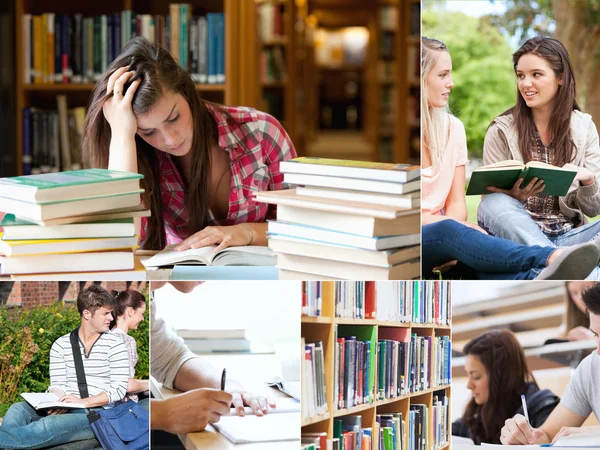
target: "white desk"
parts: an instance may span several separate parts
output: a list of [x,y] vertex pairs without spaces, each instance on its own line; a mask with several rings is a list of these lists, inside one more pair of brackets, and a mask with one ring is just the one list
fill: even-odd
[[[207,355],[201,357],[220,371],[224,366],[227,370],[227,377],[241,382],[248,391],[258,394],[268,395],[276,400],[287,396],[276,389],[268,387],[264,381],[280,373],[279,363],[275,355],[271,354],[247,355]],[[187,450],[213,449],[218,450],[297,450],[300,446],[300,440],[246,444],[235,445],[209,424],[204,431],[178,435]],[[164,399],[176,395],[178,391],[167,389],[151,377],[151,390],[156,399]],[[298,430],[302,426],[299,421]]]

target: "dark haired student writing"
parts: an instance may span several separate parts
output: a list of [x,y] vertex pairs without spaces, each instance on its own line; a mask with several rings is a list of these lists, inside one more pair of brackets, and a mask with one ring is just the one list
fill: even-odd
[[170,244],[177,244],[178,251],[217,244],[219,250],[229,246],[266,245],[267,219],[275,216],[273,207],[253,200],[254,192],[283,189],[283,176],[279,170],[279,163],[296,156],[293,144],[281,124],[270,115],[251,108],[223,106],[207,102],[199,97],[190,74],[181,68],[166,50],[139,36],[131,40],[113,62],[94,89],[87,113],[83,146],[84,162],[88,166],[143,173],[144,204],[150,207],[153,216],[141,222],[141,246],[147,249],[160,249]]

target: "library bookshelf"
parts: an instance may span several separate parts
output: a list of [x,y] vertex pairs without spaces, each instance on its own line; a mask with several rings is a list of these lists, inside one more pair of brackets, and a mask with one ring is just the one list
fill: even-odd
[[[320,317],[313,317],[302,315],[301,320],[301,334],[305,344],[322,341],[323,351],[325,387],[327,412],[307,418],[302,415],[302,433],[327,433],[327,439],[334,438],[334,420],[344,416],[362,416],[362,428],[374,428],[376,421],[376,415],[400,413],[409,425],[407,419],[411,405],[423,404],[428,407],[428,450],[450,450],[450,417],[447,417],[447,429],[448,442],[436,447],[433,446],[433,401],[435,393],[443,393],[448,400],[447,414],[450,415],[451,407],[451,384],[438,385],[419,391],[410,393],[393,398],[378,400],[376,395],[375,401],[345,409],[336,409],[334,398],[334,377],[335,345],[338,328],[351,327],[353,334],[360,335],[360,329],[364,328],[377,339],[381,337],[386,338],[398,332],[423,337],[451,336],[451,325],[439,325],[427,323],[396,322],[384,320],[368,319],[350,319],[335,317],[335,284],[344,282],[323,281],[321,291],[322,304]],[[433,350],[429,356],[429,375],[433,380],[434,356]],[[377,362],[379,358],[375,356],[375,394],[378,390]],[[402,448],[407,449],[408,427],[405,427]],[[407,283],[435,283],[432,281],[407,281]],[[450,284],[446,281],[447,285],[447,292],[450,297]],[[365,281],[365,290],[368,284],[374,281]],[[393,281],[377,283],[399,283]],[[374,443],[372,448],[377,448]]]
[[370,89],[369,110],[377,113],[371,121],[369,135],[374,144],[373,160],[406,163],[420,163],[420,21],[420,0],[378,0],[377,16],[372,18],[369,25],[371,38],[369,71]]
[[[34,16],[51,12],[57,15],[68,15],[81,14],[85,17],[119,13],[128,10],[138,14],[169,15],[169,6],[176,1],[160,0],[105,0],[101,2],[83,2],[76,0],[54,0],[51,6],[44,2],[36,2],[32,0],[16,0],[15,6],[16,82],[16,123],[15,174],[19,175],[23,174],[23,109],[29,107],[56,110],[56,95],[66,94],[68,108],[86,107],[95,84],[91,83],[79,84],[72,83],[40,84],[27,84],[24,80],[25,63],[24,32],[24,16],[30,14]],[[191,6],[193,15],[219,12],[224,13],[225,44],[224,49],[225,83],[216,84],[196,84],[196,88],[201,95],[208,100],[229,105],[242,105],[242,78],[240,53],[246,38],[240,31],[244,22],[244,11],[246,2],[235,0],[190,0],[186,2]]]

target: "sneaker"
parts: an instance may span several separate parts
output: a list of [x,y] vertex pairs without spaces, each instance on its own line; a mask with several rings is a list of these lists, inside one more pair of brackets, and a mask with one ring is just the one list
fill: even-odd
[[595,243],[588,242],[567,248],[549,265],[541,271],[536,280],[582,280],[586,278],[598,264],[600,254],[600,250]]

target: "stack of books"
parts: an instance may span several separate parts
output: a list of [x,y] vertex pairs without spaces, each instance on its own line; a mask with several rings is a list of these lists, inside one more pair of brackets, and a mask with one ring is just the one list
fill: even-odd
[[294,189],[256,193],[256,201],[277,204],[277,220],[268,224],[269,245],[278,255],[277,265],[280,270],[280,279],[362,279],[381,280],[418,278],[420,274],[420,167],[400,164],[374,163],[303,157],[280,163],[280,169],[284,174],[284,182],[299,186]]
[[134,217],[149,217],[149,212],[140,206],[140,195],[143,191],[138,184],[143,175],[102,169],[87,169],[75,171],[6,178],[0,179],[0,208],[5,214],[0,226],[3,230],[0,241],[0,274],[16,277],[35,274],[35,279],[42,279],[39,274],[56,279],[56,275],[77,272],[92,272],[106,280],[114,276],[120,279],[145,279],[144,267],[135,259],[134,251],[138,245],[138,237],[135,232]]

